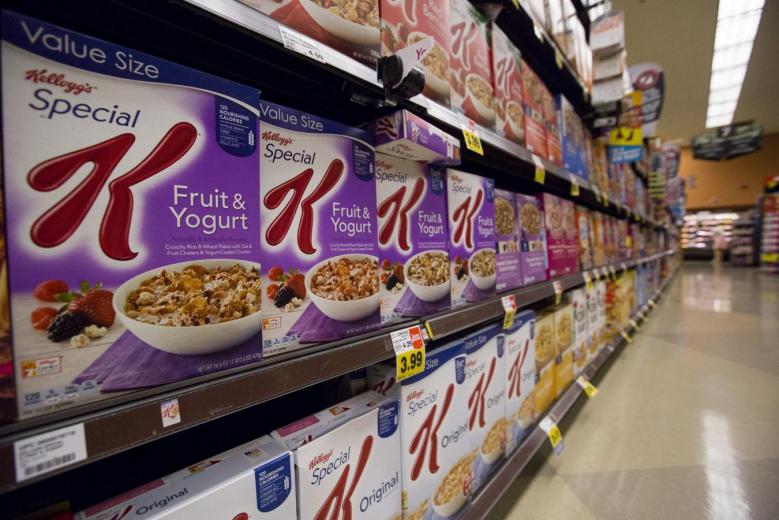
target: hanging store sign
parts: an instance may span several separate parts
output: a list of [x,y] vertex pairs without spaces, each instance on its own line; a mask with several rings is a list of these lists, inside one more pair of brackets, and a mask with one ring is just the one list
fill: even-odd
[[609,131],[608,148],[609,163],[615,164],[632,163],[640,160],[643,156],[643,135],[641,113],[642,100],[643,96],[641,91],[636,91],[622,98],[622,109],[619,119],[619,126]]
[[725,160],[751,153],[760,149],[762,142],[763,128],[757,123],[751,121],[722,126],[692,138],[693,158],[701,160]]
[[677,177],[679,169],[680,157],[680,146],[677,144],[665,143],[662,147],[665,168],[668,179],[672,179]]
[[662,110],[665,86],[664,85],[664,72],[660,65],[653,63],[643,63],[629,67],[629,73],[633,89],[642,93],[641,115],[643,134],[647,137],[656,135],[656,126]]

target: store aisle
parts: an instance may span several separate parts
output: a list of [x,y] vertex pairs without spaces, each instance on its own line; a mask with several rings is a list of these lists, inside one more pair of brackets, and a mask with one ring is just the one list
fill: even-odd
[[762,274],[756,269],[723,268],[718,272],[708,264],[684,266],[650,319],[600,382],[598,396],[583,407],[564,435],[566,449],[562,456],[536,462],[502,499],[489,519],[669,519],[674,518],[701,519],[779,518],[779,350],[779,278]]

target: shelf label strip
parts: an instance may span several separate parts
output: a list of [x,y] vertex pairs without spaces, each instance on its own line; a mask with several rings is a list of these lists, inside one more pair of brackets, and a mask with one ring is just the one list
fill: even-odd
[[503,329],[509,329],[514,323],[514,318],[515,320],[517,306],[516,305],[516,299],[514,295],[506,295],[501,298],[502,304],[505,312],[504,316],[503,325]]
[[14,442],[14,456],[16,476],[16,481],[21,482],[76,463],[87,459],[87,449],[83,422]]
[[284,47],[288,49],[313,59],[322,63],[327,63],[321,51],[320,44],[316,41],[300,33],[280,24],[279,29],[280,34]]

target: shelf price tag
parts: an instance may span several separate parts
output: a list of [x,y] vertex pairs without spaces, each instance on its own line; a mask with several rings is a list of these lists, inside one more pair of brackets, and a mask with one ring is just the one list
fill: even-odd
[[279,25],[279,30],[283,45],[288,49],[313,59],[322,63],[327,63],[322,53],[318,42],[307,36],[282,25]]
[[608,209],[609,205],[609,198],[608,193],[609,192],[605,191],[603,193],[603,202],[606,208],[607,207]]
[[569,174],[570,188],[570,192],[571,196],[576,197],[580,196],[580,190],[579,185],[574,175],[573,174]]
[[482,144],[475,123],[471,120],[467,123],[462,123],[462,130],[466,147],[468,149],[480,155],[484,155]]
[[520,5],[519,0],[512,0],[513,6],[514,4],[515,9],[519,10],[520,9]]
[[620,333],[620,334],[625,341],[629,344],[633,343],[632,342],[632,339],[627,333],[624,329]]
[[559,70],[563,68],[563,59],[561,54],[559,50],[555,47],[555,62]]
[[421,329],[418,325],[392,332],[390,335],[396,358],[396,380],[399,381],[423,372],[425,365],[425,345]]
[[649,299],[648,303],[651,308],[654,309],[656,305],[655,301],[653,299]]
[[534,21],[533,23],[533,27],[535,35],[538,39],[539,41],[543,42],[544,40],[543,33],[539,25]]
[[508,329],[513,325],[516,314],[516,300],[514,295],[507,295],[502,297],[502,304],[505,312],[504,316],[503,325],[503,329]]
[[630,318],[629,323],[635,330],[638,330],[640,327],[638,323],[637,323],[635,319],[631,319]]
[[602,199],[600,191],[597,187],[593,186],[592,189],[592,190],[594,193],[597,203],[600,204],[602,203]]
[[556,280],[552,282],[555,295],[555,305],[559,305],[561,302],[562,295],[563,291],[561,282],[558,280]]
[[555,454],[559,456],[563,451],[565,447],[560,429],[550,416],[547,416],[539,422],[540,429],[546,433],[549,439]]
[[87,459],[87,449],[85,437],[84,423],[79,423],[16,441],[13,446],[16,478],[18,483],[78,462]]
[[588,290],[593,288],[592,280],[590,274],[590,273],[586,271],[582,273],[583,278],[585,282],[585,285]]
[[539,183],[543,185],[545,181],[545,168],[543,163],[540,157],[535,154],[532,154],[532,159],[535,166],[535,182]]
[[622,262],[620,265],[622,271],[627,271],[627,267],[626,263]]
[[593,398],[597,394],[598,390],[595,386],[582,375],[576,379],[577,384],[583,389],[585,393],[589,398]]

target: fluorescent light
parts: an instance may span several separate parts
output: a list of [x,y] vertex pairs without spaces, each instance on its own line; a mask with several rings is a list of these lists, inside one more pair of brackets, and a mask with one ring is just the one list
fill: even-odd
[[765,0],[719,0],[718,14],[710,81],[709,97],[706,121],[706,128],[726,125],[732,122],[754,42],[759,25]]

